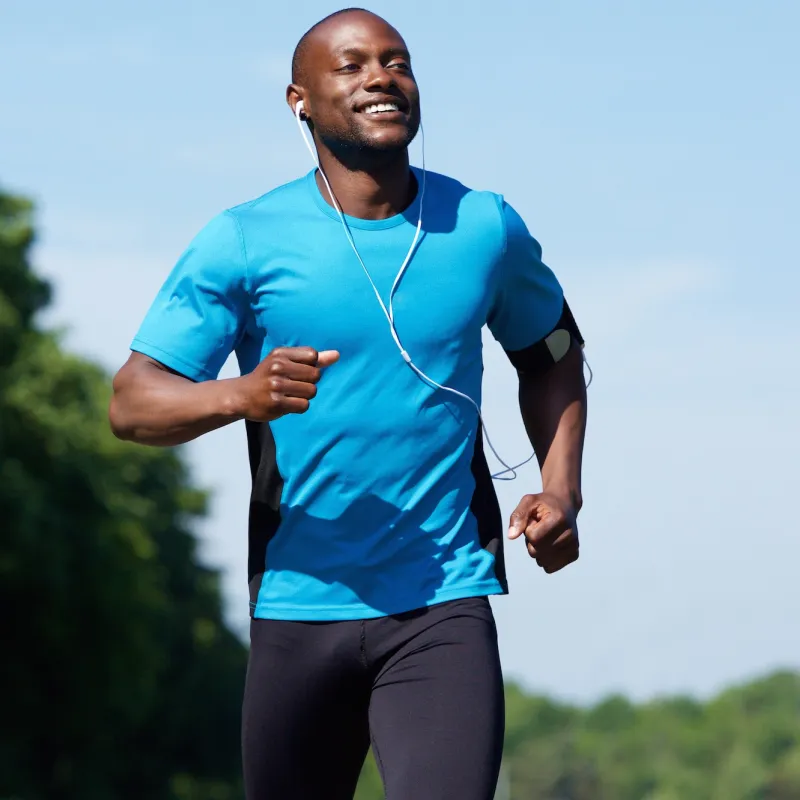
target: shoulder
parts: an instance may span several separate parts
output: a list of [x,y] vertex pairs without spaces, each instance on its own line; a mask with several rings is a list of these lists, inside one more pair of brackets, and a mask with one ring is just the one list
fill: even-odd
[[239,227],[246,227],[253,221],[263,224],[264,220],[274,216],[284,217],[295,212],[302,205],[308,201],[309,195],[307,187],[308,174],[279,186],[260,196],[225,209],[221,214],[235,221]]
[[[503,201],[502,195],[486,190],[473,188],[452,177],[439,173],[427,170],[425,174],[428,188],[439,196],[449,197],[472,206],[480,206],[487,207],[491,213],[493,205],[495,215],[498,208],[502,207]],[[421,170],[417,170],[417,174],[421,174]]]
[[467,228],[476,233],[495,238],[500,245],[504,246],[506,235],[504,213],[505,202],[503,196],[491,191],[471,187],[452,177],[431,171],[426,171],[426,194],[431,193],[434,207],[456,209],[456,223],[459,228]]

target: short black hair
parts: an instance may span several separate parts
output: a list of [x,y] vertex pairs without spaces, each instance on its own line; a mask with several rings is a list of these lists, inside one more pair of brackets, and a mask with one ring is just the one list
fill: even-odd
[[332,13],[327,16],[316,23],[301,37],[294,51],[292,59],[292,83],[301,83],[303,79],[303,75],[302,60],[308,45],[309,39],[316,30],[330,20],[342,15],[350,13],[360,12],[378,16],[367,9],[356,7],[349,7]]

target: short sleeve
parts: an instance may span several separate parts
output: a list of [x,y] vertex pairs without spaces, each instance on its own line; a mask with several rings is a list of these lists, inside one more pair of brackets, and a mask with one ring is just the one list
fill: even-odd
[[236,218],[228,211],[215,218],[201,230],[181,256],[155,298],[131,345],[132,350],[144,354],[195,381],[215,379],[245,330],[250,309],[243,238]]
[[500,208],[505,236],[504,246],[498,270],[494,296],[487,320],[488,328],[504,349],[509,353],[526,349],[539,342],[551,333],[560,320],[564,306],[563,291],[553,272],[543,263],[541,246],[529,232],[523,220],[511,206],[498,196],[497,201]]

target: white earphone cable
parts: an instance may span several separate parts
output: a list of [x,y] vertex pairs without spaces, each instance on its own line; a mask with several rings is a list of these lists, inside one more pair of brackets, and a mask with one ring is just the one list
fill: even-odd
[[496,480],[514,480],[517,476],[516,470],[530,462],[535,457],[535,451],[525,460],[514,466],[508,465],[497,452],[492,443],[479,405],[469,396],[455,389],[442,385],[431,378],[415,365],[411,357],[403,346],[394,322],[393,297],[401,279],[407,268],[418,245],[421,233],[422,219],[426,182],[424,130],[420,122],[420,128],[422,136],[422,182],[420,190],[419,218],[411,245],[390,290],[388,309],[359,253],[347,222],[318,159],[318,155],[310,142],[302,123],[301,114],[302,104],[298,103],[295,108],[295,116],[301,134],[327,189],[333,206],[339,217],[350,245],[372,287],[379,304],[388,322],[392,337],[403,359],[416,374],[434,388],[453,394],[469,402],[476,410],[487,445],[497,460],[505,469],[490,476]]

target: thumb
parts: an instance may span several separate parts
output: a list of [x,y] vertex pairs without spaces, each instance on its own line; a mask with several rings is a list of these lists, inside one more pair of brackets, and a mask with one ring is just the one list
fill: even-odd
[[327,367],[335,363],[339,360],[340,356],[339,352],[334,350],[326,350],[318,353],[317,366],[321,368]]
[[508,536],[509,539],[516,539],[524,533],[527,527],[528,521],[527,504],[523,501],[515,510],[511,515]]

